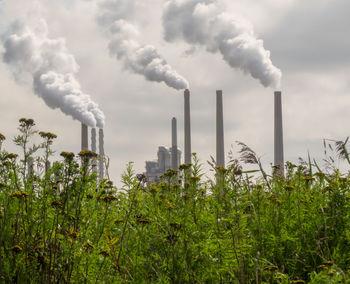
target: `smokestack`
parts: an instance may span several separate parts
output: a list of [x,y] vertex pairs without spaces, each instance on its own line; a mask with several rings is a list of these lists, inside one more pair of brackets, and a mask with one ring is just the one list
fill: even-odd
[[187,88],[184,92],[184,163],[187,164],[191,163],[191,132],[190,113],[190,92]]
[[89,146],[88,148],[88,129],[87,125],[86,125],[82,123],[81,126],[81,150],[84,151],[84,150],[88,150]]
[[281,92],[277,90],[274,94],[274,108],[275,106],[274,113],[274,166],[277,167],[276,171],[275,173],[281,176],[284,176],[284,160],[283,139],[283,134],[282,113],[282,103]]
[[172,121],[172,146],[171,157],[172,169],[177,170],[178,170],[178,166],[177,143],[177,123],[176,118],[173,118]]
[[102,179],[104,178],[104,155],[105,157],[104,148],[104,136],[103,129],[99,129],[99,178]]
[[222,91],[217,89],[216,94],[216,165],[219,166],[225,166],[224,147],[224,136],[223,115],[223,102]]
[[[91,131],[91,151],[95,153],[97,153],[97,148],[96,143],[97,145],[96,136],[96,128],[92,128]],[[96,165],[96,160],[94,160],[92,166],[93,173],[94,172],[96,172],[97,164]]]

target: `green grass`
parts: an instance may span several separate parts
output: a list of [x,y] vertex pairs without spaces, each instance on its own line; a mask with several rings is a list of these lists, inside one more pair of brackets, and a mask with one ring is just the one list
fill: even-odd
[[[23,151],[22,157],[8,153],[1,147],[5,137],[0,134],[0,283],[202,283],[345,283],[350,276],[350,176],[333,169],[329,172],[322,172],[316,164],[311,162],[298,165],[286,164],[286,178],[268,176],[254,152],[243,144],[241,156],[244,161],[256,164],[260,175],[244,172],[238,160],[232,160],[227,169],[213,167],[216,172],[215,181],[204,181],[197,157],[193,156],[193,165],[181,165],[179,172],[169,170],[158,184],[147,185],[143,175],[135,175],[130,163],[122,178],[123,186],[117,189],[110,180],[99,181],[91,168],[96,158],[92,152],[82,152],[76,157],[73,153],[63,152],[61,161],[54,163],[45,173],[45,163],[52,154],[51,146],[55,138],[55,134],[39,132],[44,142],[40,145],[30,145],[30,137],[36,134],[34,121],[22,119],[19,128],[20,134],[13,140]],[[35,160],[35,172],[28,172],[28,162]],[[348,156],[344,144],[337,144],[344,157]]]

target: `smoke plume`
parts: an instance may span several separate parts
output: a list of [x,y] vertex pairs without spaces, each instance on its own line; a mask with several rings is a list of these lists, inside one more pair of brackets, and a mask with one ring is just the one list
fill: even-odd
[[188,88],[188,84],[187,80],[176,72],[159,53],[155,47],[151,45],[143,45],[138,41],[139,33],[137,27],[129,21],[132,16],[134,8],[134,1],[128,0],[106,0],[98,4],[98,11],[97,22],[106,30],[109,37],[110,37],[109,48],[110,55],[122,61],[126,69],[138,74],[143,75],[148,81],[163,82],[170,87],[177,89],[184,89]]
[[279,88],[282,74],[280,70],[273,65],[270,56],[270,52],[264,49],[263,41],[257,38],[251,24],[243,19],[233,16],[221,11],[218,6],[216,0],[170,0],[165,5],[163,16],[164,39],[171,42],[181,39],[192,45],[203,45],[209,52],[216,53],[220,53],[225,61],[232,67],[241,69],[244,73],[248,73],[254,78],[259,80],[263,86]]
[[49,107],[54,109],[58,108],[64,113],[74,118],[91,127],[98,127],[103,128],[104,124],[105,116],[96,103],[92,101],[91,97],[83,92],[79,83],[75,76],[79,69],[79,67],[73,55],[69,53],[66,47],[65,40],[61,38],[53,39],[49,39],[47,24],[43,18],[27,21],[17,20],[11,25],[2,38],[2,43],[4,48],[3,61],[8,64],[17,79],[29,75],[33,81],[33,88],[35,93],[44,100]]

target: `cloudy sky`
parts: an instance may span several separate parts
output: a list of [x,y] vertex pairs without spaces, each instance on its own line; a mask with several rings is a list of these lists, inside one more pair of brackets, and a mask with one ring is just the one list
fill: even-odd
[[[217,5],[228,13],[242,17],[251,22],[258,38],[264,40],[264,47],[270,51],[273,64],[283,72],[282,83],[284,124],[285,160],[296,161],[299,156],[306,157],[308,152],[322,164],[323,152],[323,138],[343,140],[349,135],[348,123],[350,119],[350,52],[349,19],[350,0],[258,0],[237,1],[233,0],[217,0]],[[171,146],[171,117],[177,117],[179,146],[183,148],[183,91],[170,88],[165,84],[147,81],[144,77],[126,70],[124,62],[110,57],[108,47],[109,39],[96,21],[98,1],[69,0],[39,0],[41,13],[46,20],[50,38],[65,38],[67,49],[73,55],[80,68],[76,75],[84,93],[89,94],[105,114],[105,150],[111,161],[109,170],[111,178],[118,184],[127,163],[133,160],[136,173],[145,171],[145,161],[155,159],[159,145]],[[207,170],[206,162],[215,152],[215,90],[223,89],[224,99],[225,145],[227,153],[233,144],[233,150],[237,151],[236,140],[243,141],[254,149],[262,158],[267,168],[273,160],[273,88],[265,88],[255,79],[239,70],[231,68],[218,53],[214,54],[199,46],[194,47],[180,40],[170,43],[165,40],[162,19],[164,0],[134,0],[133,23],[138,27],[140,43],[153,44],[170,65],[189,82],[191,92],[192,146]],[[9,65],[0,60],[0,132],[10,139],[4,144],[9,151],[18,151],[9,140],[16,134],[19,117],[34,118],[39,130],[55,132],[58,136],[55,146],[58,155],[61,151],[80,152],[80,123],[56,109],[49,108],[41,98],[34,94],[32,83],[15,77]],[[16,0],[0,0],[0,33],[5,35],[12,20],[35,11],[30,1]],[[4,54],[4,48],[0,45],[0,52]]]

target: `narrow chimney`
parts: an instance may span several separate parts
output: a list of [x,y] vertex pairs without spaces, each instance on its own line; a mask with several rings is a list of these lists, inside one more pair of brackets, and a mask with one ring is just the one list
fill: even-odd
[[97,145],[96,136],[96,128],[92,128],[91,131],[91,151],[96,153],[97,149],[96,143]]
[[277,90],[274,94],[274,108],[275,106],[274,113],[274,166],[276,167],[276,171],[275,173],[281,176],[284,176],[284,160],[283,139],[283,134],[282,113],[282,103],[281,92]]
[[172,169],[177,170],[178,170],[178,166],[177,141],[177,123],[176,118],[173,118],[172,121],[172,146],[171,157],[171,161]]
[[187,164],[191,163],[191,131],[190,112],[190,92],[187,88],[184,93],[184,163]]
[[82,151],[87,150],[88,150],[88,129],[87,125],[86,125],[82,123],[81,126],[81,149]]
[[102,179],[104,178],[104,160],[105,156],[104,149],[104,134],[103,129],[99,129],[99,178]]
[[[92,128],[91,131],[91,151],[95,153],[97,153],[97,144],[96,146],[97,142],[96,133],[96,128]],[[94,160],[92,166],[92,168],[93,172],[97,172],[97,164],[96,160]]]
[[224,135],[223,114],[223,102],[222,91],[217,89],[216,94],[216,162],[217,166],[225,166],[224,147]]

